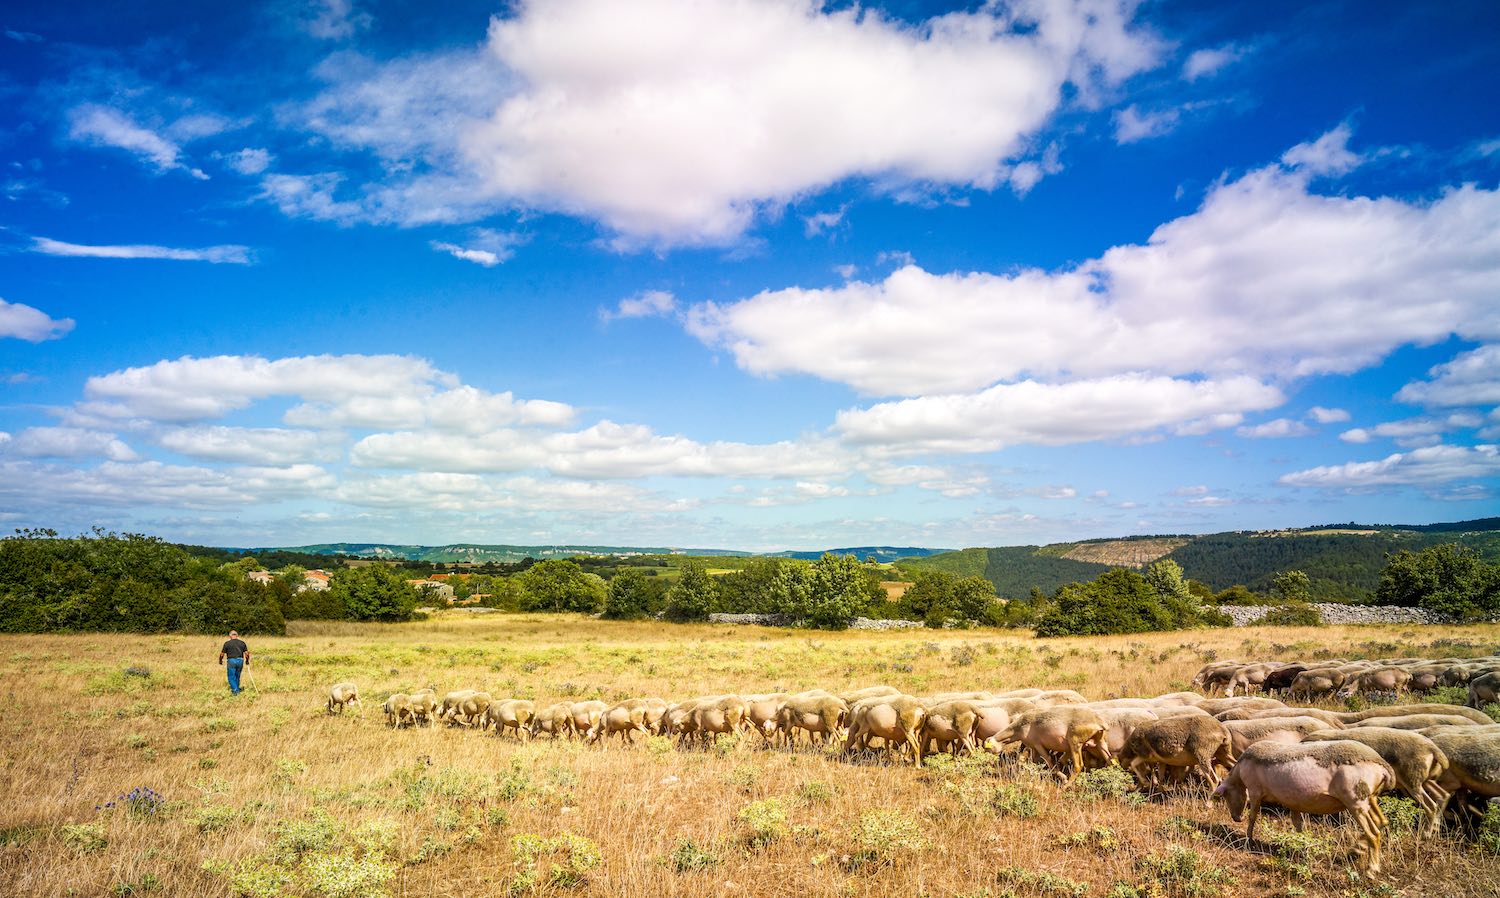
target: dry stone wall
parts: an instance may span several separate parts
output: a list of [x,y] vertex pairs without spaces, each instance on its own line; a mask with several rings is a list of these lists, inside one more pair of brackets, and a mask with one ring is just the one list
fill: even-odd
[[[1418,608],[1386,606],[1349,605],[1333,603],[1310,603],[1319,613],[1325,624],[1441,624],[1450,622],[1445,616]],[[1218,606],[1218,610],[1231,617],[1235,626],[1246,626],[1254,623],[1278,606]]]

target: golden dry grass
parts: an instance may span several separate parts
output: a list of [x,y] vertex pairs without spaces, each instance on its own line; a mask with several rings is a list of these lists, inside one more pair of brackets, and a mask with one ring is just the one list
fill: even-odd
[[[356,841],[381,844],[364,855],[390,876],[383,890],[401,896],[504,894],[517,880],[516,835],[575,833],[595,843],[601,858],[579,887],[550,890],[583,895],[908,896],[1128,896],[1297,895],[1500,895],[1500,862],[1446,836],[1428,844],[1406,836],[1391,843],[1380,883],[1354,881],[1345,865],[1349,835],[1329,822],[1311,827],[1312,860],[1244,849],[1242,830],[1200,791],[1142,804],[1060,788],[1029,773],[976,763],[928,770],[743,746],[714,751],[672,749],[661,739],[627,748],[540,740],[527,746],[461,729],[390,731],[378,709],[386,693],[431,684],[544,701],[890,685],[913,693],[1034,686],[1075,688],[1099,699],[1180,690],[1206,657],[1480,655],[1500,643],[1500,626],[1248,629],[1095,639],[1039,640],[994,632],[815,633],[748,628],[602,622],[566,616],[451,616],[406,626],[294,623],[287,638],[252,639],[254,687],[232,700],[223,686],[217,639],[94,635],[1,637],[0,895],[230,895],[281,868],[297,877],[286,895],[361,896]],[[326,688],[343,679],[360,684],[367,708],[363,716],[325,716]],[[167,800],[154,816],[96,807],[136,787],[151,787]],[[301,863],[288,856],[289,826],[313,820],[318,808],[343,835],[312,834]],[[1034,818],[997,810],[993,797],[1002,786],[1008,799],[1036,798]],[[346,857],[351,865],[315,879],[308,858]],[[741,810],[755,805],[766,842],[758,846]],[[1290,823],[1271,817],[1261,838],[1290,833]],[[150,679],[120,674],[131,664],[151,669]]]

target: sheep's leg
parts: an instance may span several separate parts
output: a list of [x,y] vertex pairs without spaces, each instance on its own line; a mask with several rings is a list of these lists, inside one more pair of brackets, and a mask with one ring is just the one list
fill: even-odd
[[1300,833],[1305,831],[1306,821],[1306,815],[1300,812],[1293,812],[1293,821],[1295,830]]
[[1211,785],[1216,788],[1220,782],[1220,778],[1215,767],[1213,758],[1210,756],[1201,756],[1197,758],[1197,766]]
[[1248,795],[1246,836],[1248,842],[1253,844],[1255,839],[1254,833],[1260,810],[1261,804],[1261,796],[1257,794]]
[[1431,819],[1425,830],[1425,835],[1430,836],[1434,835],[1439,831],[1446,808],[1451,798],[1451,794],[1435,782],[1430,781],[1421,788],[1432,803]]

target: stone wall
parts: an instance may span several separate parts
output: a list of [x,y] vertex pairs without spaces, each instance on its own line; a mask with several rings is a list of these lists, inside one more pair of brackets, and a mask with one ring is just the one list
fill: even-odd
[[[1317,610],[1326,624],[1440,624],[1449,622],[1444,616],[1417,608],[1390,606],[1349,605],[1333,603],[1311,603],[1311,607]],[[1254,623],[1277,606],[1225,606],[1218,606],[1218,610],[1230,616],[1235,626],[1246,626]]]
[[[719,623],[781,627],[794,627],[798,622],[794,617],[787,615],[744,613],[714,613],[709,615],[710,623]],[[872,630],[889,630],[923,628],[925,623],[919,621],[854,618],[850,625],[850,629]]]

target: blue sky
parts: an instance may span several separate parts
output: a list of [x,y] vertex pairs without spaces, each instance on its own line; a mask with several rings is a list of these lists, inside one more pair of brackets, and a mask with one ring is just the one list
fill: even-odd
[[0,524],[77,531],[96,525],[226,546],[330,541],[592,543],[774,549],[869,544],[968,546],[1356,521],[1417,523],[1494,515],[1500,502],[1500,11],[1492,2],[1263,4],[1079,2],[820,4],[803,0],[586,0],[444,5],[291,0],[207,9],[200,4],[6,4],[0,29]]

